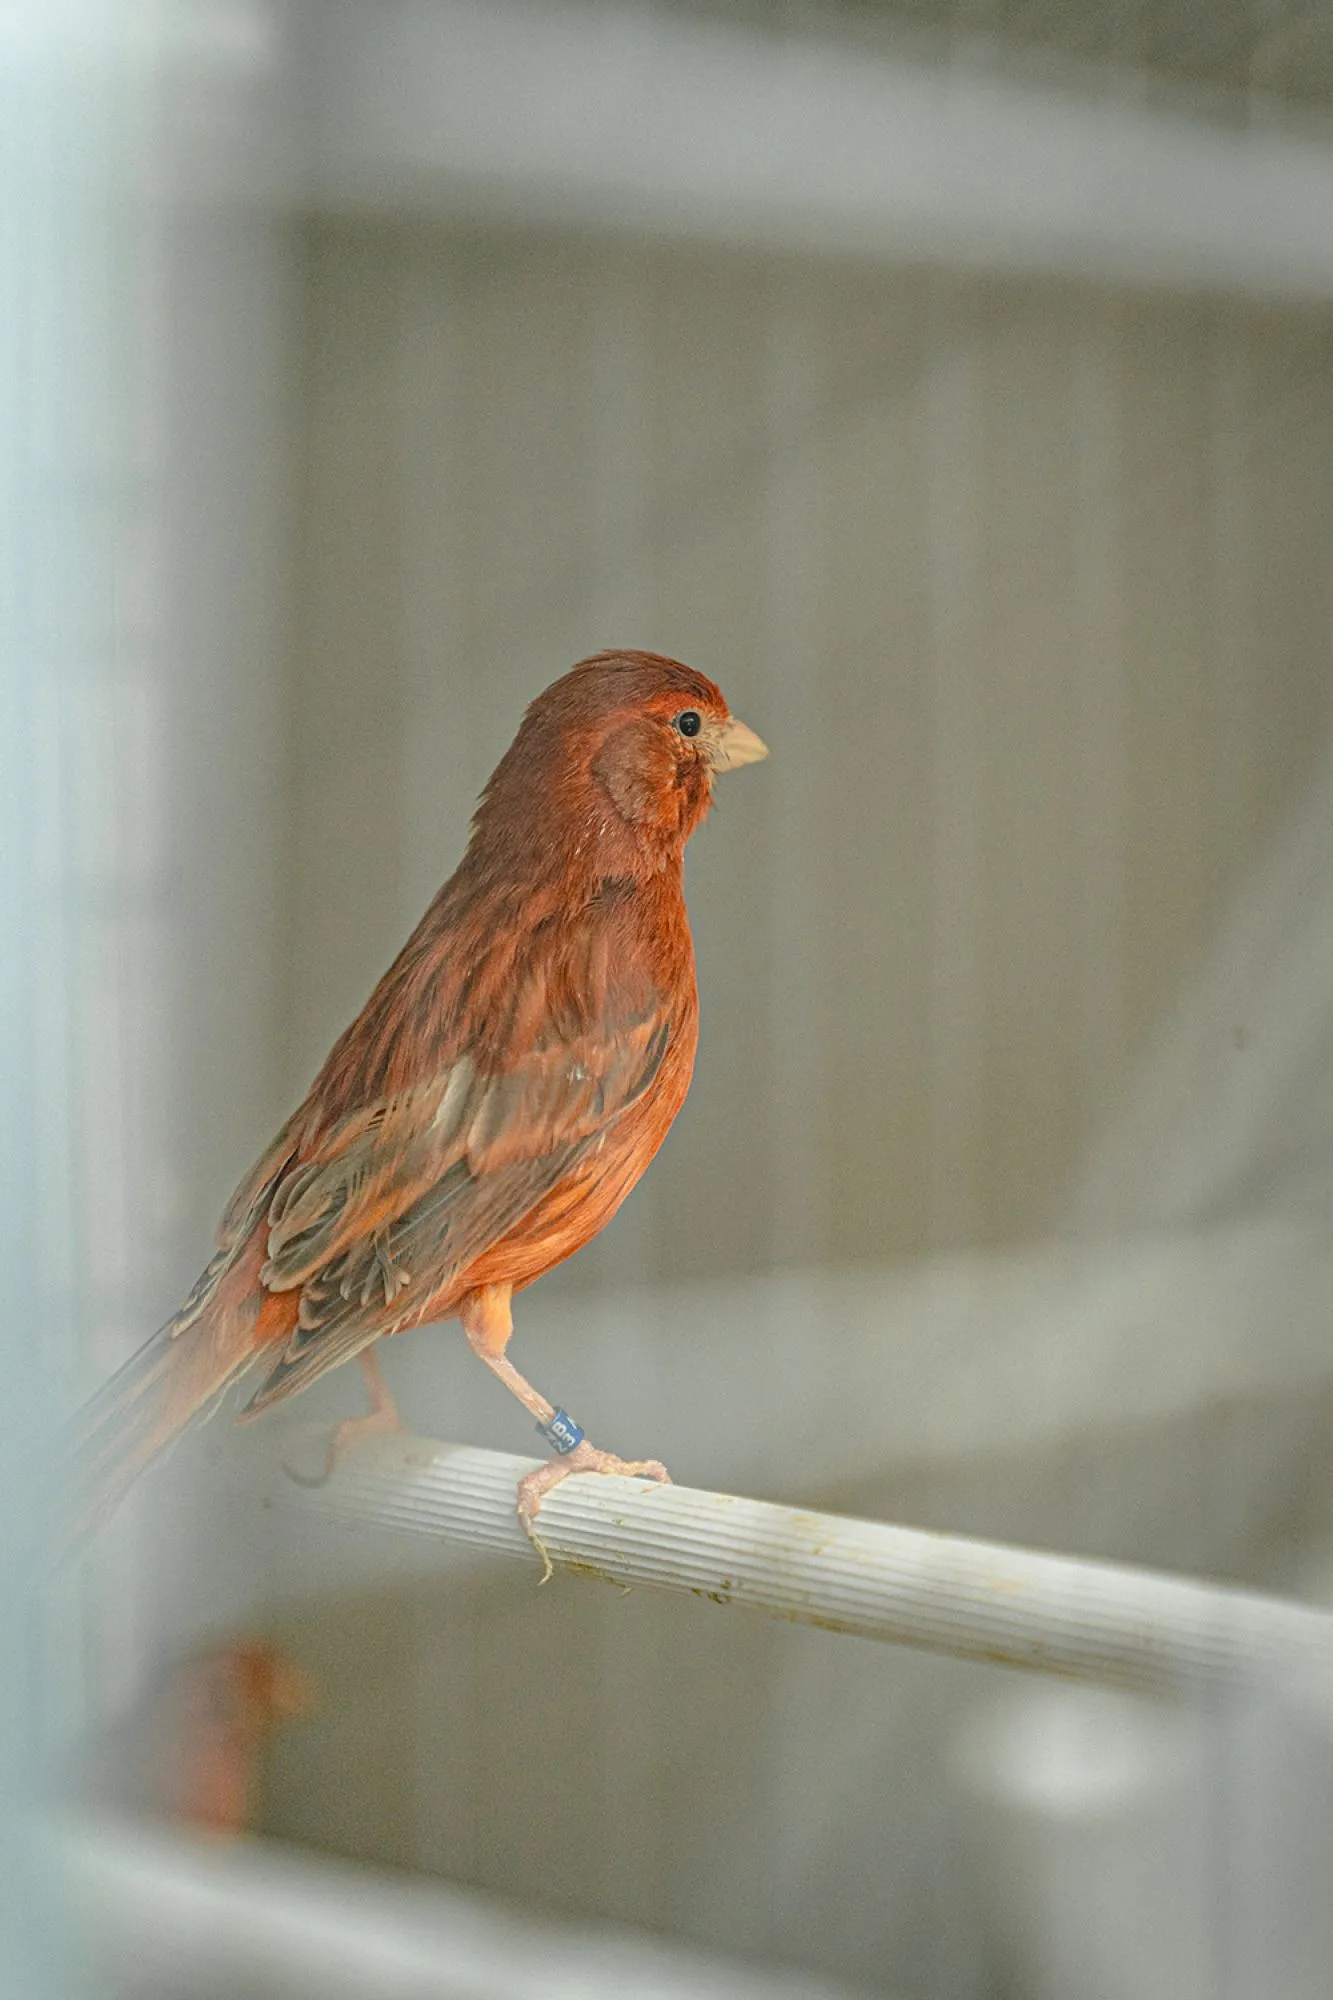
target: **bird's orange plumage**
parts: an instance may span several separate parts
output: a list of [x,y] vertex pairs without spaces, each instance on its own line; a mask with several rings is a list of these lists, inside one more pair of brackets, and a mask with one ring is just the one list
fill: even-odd
[[268,1371],[245,1414],[259,1413],[389,1332],[459,1316],[474,1347],[539,1416],[551,1409],[503,1359],[510,1296],[580,1248],[605,1225],[657,1152],[689,1089],[698,1031],[694,958],[683,893],[683,848],[708,809],[715,772],[765,754],[757,738],[734,720],[714,683],[680,663],[645,653],[607,653],[581,663],[535,700],[479,802],[467,852],[356,1019],[336,1043],[306,1099],[236,1191],[222,1222],[217,1253],[179,1313],[91,1404],[83,1428],[82,1467],[100,1502],[112,1501],[186,1423],[256,1362]]

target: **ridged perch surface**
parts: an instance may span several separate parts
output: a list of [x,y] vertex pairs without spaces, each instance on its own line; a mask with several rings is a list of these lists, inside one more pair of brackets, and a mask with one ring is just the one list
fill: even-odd
[[[1200,1693],[1253,1681],[1298,1655],[1333,1666],[1333,1616],[1293,1602],[1135,1568],[1057,1556],[945,1534],[814,1512],[723,1494],[617,1477],[579,1476],[558,1487],[542,1508],[539,1531],[556,1568],[614,1583],[680,1591],[834,1631],[1127,1688]],[[532,1462],[505,1454],[401,1436],[368,1440],[349,1451],[328,1483],[312,1491],[279,1474],[272,1495],[352,1522],[448,1539],[540,1564],[514,1516],[515,1487]]]

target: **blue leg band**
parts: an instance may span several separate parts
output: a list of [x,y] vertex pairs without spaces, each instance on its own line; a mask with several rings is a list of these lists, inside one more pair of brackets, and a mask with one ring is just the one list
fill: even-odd
[[548,1423],[538,1423],[536,1427],[538,1434],[545,1438],[558,1454],[567,1455],[576,1449],[579,1444],[584,1441],[585,1433],[567,1414],[563,1409],[557,1409]]

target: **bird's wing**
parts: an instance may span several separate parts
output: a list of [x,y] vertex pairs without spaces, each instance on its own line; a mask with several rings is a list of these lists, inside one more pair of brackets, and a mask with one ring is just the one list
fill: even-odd
[[568,1038],[541,1040],[497,1074],[485,1074],[465,1052],[438,1075],[344,1118],[278,1180],[268,1213],[268,1257],[260,1277],[271,1291],[300,1290],[299,1320],[276,1367],[249,1407],[257,1411],[306,1384],[412,1314],[524,1217],[653,1081],[668,1046],[672,1023],[663,1003],[656,1001]]

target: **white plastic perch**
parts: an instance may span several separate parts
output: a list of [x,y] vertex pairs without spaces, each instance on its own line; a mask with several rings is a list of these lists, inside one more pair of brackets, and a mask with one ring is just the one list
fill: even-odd
[[[796,1509],[734,1496],[615,1477],[571,1477],[547,1498],[540,1517],[541,1536],[557,1569],[614,1583],[679,1591],[835,1631],[1131,1689],[1204,1693],[1255,1681],[1299,1657],[1333,1668],[1333,1615],[1275,1598],[1125,1566],[1073,1559],[950,1535]],[[270,1497],[317,1509],[354,1523],[455,1540],[540,1566],[514,1515],[515,1486],[532,1463],[506,1454],[400,1436],[367,1440],[347,1452],[331,1479],[312,1489],[279,1474]]]

